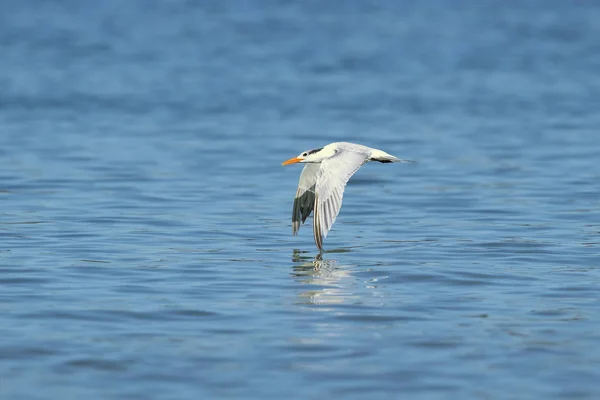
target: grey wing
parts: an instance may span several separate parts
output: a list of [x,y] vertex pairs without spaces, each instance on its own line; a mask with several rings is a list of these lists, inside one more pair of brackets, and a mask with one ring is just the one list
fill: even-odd
[[293,235],[297,235],[301,221],[303,224],[314,208],[315,200],[315,187],[317,176],[320,166],[319,164],[307,163],[303,169],[299,179],[298,187],[294,201],[292,217],[292,227]]
[[323,161],[316,181],[316,191],[315,210],[313,226],[313,232],[316,245],[322,252],[322,244],[333,224],[341,208],[344,189],[349,179],[367,160],[368,154],[364,152],[345,151],[343,149],[333,156]]

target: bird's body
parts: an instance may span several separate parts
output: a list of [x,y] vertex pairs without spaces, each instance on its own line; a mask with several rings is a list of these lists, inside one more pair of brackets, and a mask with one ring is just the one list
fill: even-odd
[[319,250],[323,251],[323,240],[327,235],[333,224],[340,210],[345,186],[352,175],[364,164],[371,161],[377,161],[382,163],[403,162],[411,162],[407,160],[403,160],[377,149],[371,148],[363,145],[346,142],[337,142],[326,145],[322,148],[306,151],[296,157],[286,161],[281,165],[286,165],[299,162],[306,164],[300,176],[298,187],[294,201],[292,217],[292,231],[295,236],[300,228],[300,222],[304,223],[308,216],[314,211],[313,231],[315,242]]

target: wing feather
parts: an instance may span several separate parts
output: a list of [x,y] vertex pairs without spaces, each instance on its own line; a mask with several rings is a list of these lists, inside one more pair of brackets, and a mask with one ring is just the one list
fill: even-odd
[[316,176],[315,189],[315,193],[313,231],[315,242],[320,251],[323,251],[322,244],[338,215],[342,204],[343,194],[345,186],[350,178],[368,159],[369,153],[364,151],[339,150],[335,155],[321,162],[320,167]]
[[292,220],[292,227],[293,235],[297,235],[301,223],[304,223],[314,208],[315,200],[315,187],[320,164],[315,164],[307,163],[303,169],[300,176],[297,190],[293,205]]
[[[313,223],[313,232],[315,243],[320,251],[322,251],[322,239],[321,235],[320,218],[318,209],[319,208],[315,209],[315,213]],[[318,201],[318,195],[317,194],[315,201],[315,205]]]

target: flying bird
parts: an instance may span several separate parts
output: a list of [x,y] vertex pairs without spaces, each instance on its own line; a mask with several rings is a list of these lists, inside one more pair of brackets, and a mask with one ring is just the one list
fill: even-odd
[[302,163],[306,164],[300,176],[298,187],[294,201],[292,216],[292,229],[293,235],[297,235],[300,226],[314,210],[313,231],[315,243],[321,253],[323,249],[323,242],[332,226],[341,208],[344,189],[351,176],[363,165],[368,162],[375,161],[383,163],[402,162],[412,162],[414,161],[400,159],[381,150],[368,147],[363,145],[346,142],[335,142],[321,148],[305,151],[297,156],[282,163],[283,166],[295,163]]

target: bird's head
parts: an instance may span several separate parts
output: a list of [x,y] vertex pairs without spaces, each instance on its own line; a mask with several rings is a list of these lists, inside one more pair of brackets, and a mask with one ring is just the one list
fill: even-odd
[[295,163],[319,163],[328,156],[323,154],[323,148],[319,148],[317,149],[308,150],[303,152],[297,156],[283,162],[282,165],[287,165]]

